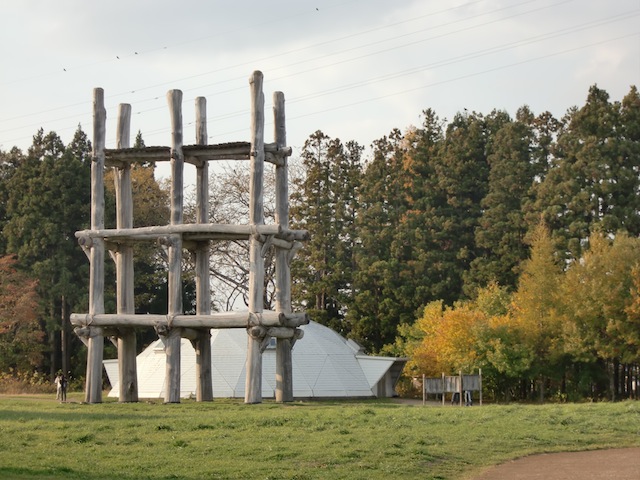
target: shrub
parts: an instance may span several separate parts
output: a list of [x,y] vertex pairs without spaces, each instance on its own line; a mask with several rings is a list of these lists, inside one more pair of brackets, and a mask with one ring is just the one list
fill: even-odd
[[29,372],[23,372],[10,369],[8,372],[0,372],[0,393],[5,394],[32,394],[55,393],[56,389],[55,385],[49,380],[48,376],[37,371]]

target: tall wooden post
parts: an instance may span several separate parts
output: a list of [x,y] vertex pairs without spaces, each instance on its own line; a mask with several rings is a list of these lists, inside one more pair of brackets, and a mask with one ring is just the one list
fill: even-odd
[[[276,381],[275,398],[277,402],[293,402],[293,388],[292,343],[290,338],[278,338],[276,345]],[[276,311],[284,313],[291,313],[291,278],[288,251],[279,247],[276,251]],[[285,229],[289,227],[288,163],[287,156],[282,156],[282,163],[276,166],[276,223]],[[285,99],[283,92],[275,92],[273,96],[274,112],[274,137],[276,145],[280,149],[286,147]]]
[[[167,354],[166,369],[165,392],[164,403],[180,403],[180,370],[181,338],[180,329],[173,328],[171,323],[174,316],[182,313],[182,291],[181,274],[182,252],[182,237],[178,234],[167,239],[168,247],[168,334],[164,337],[166,356]],[[171,172],[172,176],[171,191],[171,225],[178,225],[183,223],[183,175],[184,167],[183,144],[182,106],[182,92],[178,90],[172,90],[167,93],[171,119],[172,133],[171,156]]]
[[[104,179],[106,124],[106,110],[104,106],[104,91],[100,88],[95,88],[93,94],[93,146],[91,172],[91,226],[92,230],[104,229]],[[103,329],[99,327],[90,327],[87,342],[88,352],[87,361],[85,402],[90,403],[102,403],[102,365],[104,349],[104,342]],[[105,253],[104,240],[96,237],[92,242],[90,254],[90,281],[89,316],[104,313],[104,263]]]
[[[263,179],[265,155],[264,150],[264,113],[263,74],[259,71],[254,71],[250,79],[251,101],[251,136],[250,171],[250,196],[249,223],[254,226],[264,224],[263,197]],[[264,338],[261,328],[248,328],[248,345],[246,365],[245,403],[260,403],[262,399],[262,359],[261,344]],[[255,231],[250,240],[249,310],[259,317],[263,310],[264,278],[264,260],[261,253],[262,244],[258,235]]]
[[[118,349],[119,380],[119,402],[138,402],[138,390],[136,356],[136,337],[134,329],[122,327],[118,331],[117,345]],[[134,268],[133,247],[129,244],[121,244],[115,254],[116,262],[116,297],[118,314],[135,314],[134,293]],[[127,228],[133,228],[133,206],[131,172],[131,164],[127,162],[121,167],[114,167],[114,177],[116,197],[116,224],[118,229]],[[127,104],[119,104],[116,149],[130,148],[130,132],[131,106]]]
[[[200,329],[197,338],[192,341],[196,354],[196,401],[213,401],[213,387],[211,365],[211,334],[209,328]],[[197,244],[195,254],[196,302],[196,314],[207,315],[211,314],[211,301],[209,263],[209,240]],[[202,224],[209,223],[209,206],[208,161],[204,161],[197,167],[196,190],[196,222]],[[206,102],[205,97],[197,97],[195,102],[196,114],[196,145],[207,145],[208,141],[207,129]]]

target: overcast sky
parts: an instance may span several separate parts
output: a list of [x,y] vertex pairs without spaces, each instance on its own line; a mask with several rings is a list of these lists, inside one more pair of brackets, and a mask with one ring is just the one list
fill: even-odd
[[98,2],[82,0],[16,0],[0,2],[0,63],[0,150],[17,146],[26,150],[38,128],[57,132],[67,144],[79,124],[90,136],[93,87],[104,87],[107,110],[107,147],[114,147],[117,104],[131,103],[133,136],[140,129],[147,145],[170,145],[170,129],[166,92],[172,88],[184,91],[185,144],[194,143],[193,108],[195,96],[207,97],[209,143],[249,140],[249,76],[254,69],[264,72],[267,116],[267,141],[271,141],[271,100],[274,90],[285,92],[288,142],[298,153],[308,136],[317,130],[344,141],[355,140],[364,146],[398,128],[421,124],[420,113],[428,107],[447,120],[463,109],[485,113],[501,108],[513,115],[525,103],[536,113],[548,110],[560,118],[571,106],[584,104],[589,86],[596,84],[608,91],[613,100],[620,100],[640,79],[640,0],[275,0],[271,1],[245,0],[113,0]]

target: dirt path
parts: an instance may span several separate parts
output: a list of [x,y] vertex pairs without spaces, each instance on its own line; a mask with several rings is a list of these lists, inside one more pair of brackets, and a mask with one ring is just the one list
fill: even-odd
[[472,480],[608,480],[640,480],[640,448],[625,448],[621,449],[602,450],[534,455],[508,462],[504,464],[492,467]]

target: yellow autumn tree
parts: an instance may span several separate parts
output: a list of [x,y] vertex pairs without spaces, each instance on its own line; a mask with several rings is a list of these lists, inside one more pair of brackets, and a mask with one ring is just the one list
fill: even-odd
[[538,380],[538,391],[540,398],[544,398],[544,388],[549,378],[561,379],[563,370],[560,359],[564,353],[562,342],[562,323],[557,313],[558,301],[557,297],[563,275],[563,268],[557,257],[555,248],[548,228],[541,222],[532,233],[530,258],[523,262],[517,290],[513,296],[510,311],[514,330],[520,333],[522,345],[522,358],[529,358],[530,364],[526,377]]
[[422,335],[422,340],[410,346],[407,352],[410,358],[410,370],[415,373],[423,373],[430,376],[437,376],[443,373],[455,373],[461,370],[467,372],[475,369],[477,357],[475,346],[476,342],[475,331],[478,325],[485,321],[485,315],[470,304],[459,303],[452,307],[444,306],[442,300],[429,303],[425,308],[422,317],[416,321],[412,328],[418,330]]
[[628,316],[628,321],[622,335],[628,347],[628,351],[630,355],[630,361],[640,363],[640,267],[637,266],[632,269],[631,275],[633,283],[631,290],[631,298],[629,304],[626,308],[626,312]]

